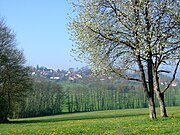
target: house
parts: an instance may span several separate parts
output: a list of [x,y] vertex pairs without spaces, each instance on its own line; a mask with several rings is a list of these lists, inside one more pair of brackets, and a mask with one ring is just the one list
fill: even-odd
[[171,85],[174,87],[175,87],[179,84],[175,81],[173,81]]

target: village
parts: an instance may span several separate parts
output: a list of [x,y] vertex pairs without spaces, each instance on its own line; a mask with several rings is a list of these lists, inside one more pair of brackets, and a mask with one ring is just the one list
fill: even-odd
[[[70,68],[67,70],[62,70],[58,69],[56,70],[48,68],[44,66],[40,66],[40,68],[37,64],[37,67],[32,69],[32,76],[42,77],[50,80],[63,81],[73,81],[73,82],[81,80],[88,80],[99,79],[101,81],[117,79],[119,79],[120,78],[114,77],[114,75],[111,76],[103,74],[104,75],[98,76],[99,77],[93,75],[92,71],[87,67],[83,67],[79,69]],[[160,82],[161,85],[164,86],[168,85],[170,78],[169,76],[163,76],[161,81]],[[172,83],[171,85],[174,87],[178,86],[180,83],[179,79],[175,79]],[[120,77],[121,81],[122,79]]]

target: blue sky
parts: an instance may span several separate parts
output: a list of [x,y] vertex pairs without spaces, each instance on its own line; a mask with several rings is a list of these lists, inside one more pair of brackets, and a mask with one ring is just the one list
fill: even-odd
[[67,18],[67,13],[69,13],[70,6],[68,4],[66,0],[52,0],[54,1],[46,0],[0,0],[0,16],[6,18],[6,23],[16,34],[16,38],[18,42],[18,47],[24,50],[24,53],[27,60],[27,64],[31,66],[36,66],[37,64],[40,66],[45,66],[49,68],[60,69],[67,69],[71,67],[81,67],[86,65],[75,61],[70,51],[73,43],[69,39],[68,30],[66,29],[68,21]]

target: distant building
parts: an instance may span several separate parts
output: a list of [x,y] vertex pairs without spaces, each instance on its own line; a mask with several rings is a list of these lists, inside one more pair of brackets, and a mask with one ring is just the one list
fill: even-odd
[[173,81],[172,84],[173,87],[176,87],[178,85],[176,81]]

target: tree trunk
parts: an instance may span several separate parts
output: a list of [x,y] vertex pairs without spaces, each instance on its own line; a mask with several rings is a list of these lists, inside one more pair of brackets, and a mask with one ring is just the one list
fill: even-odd
[[156,119],[156,113],[155,106],[154,99],[155,98],[151,97],[148,99],[149,111],[149,115],[151,120]]
[[157,98],[159,102],[160,108],[160,113],[161,117],[168,117],[166,110],[164,99],[164,92],[163,94],[160,90],[159,83],[159,78],[156,71],[155,73],[154,71],[154,89],[156,93]]
[[154,99],[154,89],[153,80],[152,65],[152,60],[149,60],[148,63],[148,78],[149,82],[148,83],[149,87],[149,91],[148,88],[146,78],[143,66],[140,59],[140,57],[138,54],[137,59],[139,68],[141,73],[141,77],[143,82],[142,82],[144,90],[146,97],[148,100],[149,111],[149,115],[151,120],[156,119],[156,113]]
[[0,116],[0,123],[8,123],[9,121],[7,117],[5,116]]
[[164,99],[164,93],[161,93],[157,91],[158,92],[156,92],[159,103],[160,107],[160,111],[161,117],[168,117],[166,110]]

